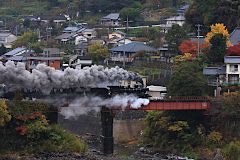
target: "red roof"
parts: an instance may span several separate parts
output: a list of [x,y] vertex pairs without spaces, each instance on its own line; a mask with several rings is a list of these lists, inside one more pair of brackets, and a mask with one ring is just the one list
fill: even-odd
[[226,55],[229,56],[240,56],[240,43],[237,44],[228,48],[227,51]]

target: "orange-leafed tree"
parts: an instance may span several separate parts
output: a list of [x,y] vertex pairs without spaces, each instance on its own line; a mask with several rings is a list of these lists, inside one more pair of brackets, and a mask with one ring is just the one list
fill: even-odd
[[211,31],[207,33],[205,40],[207,43],[210,43],[211,39],[215,36],[220,34],[224,35],[222,36],[226,38],[227,47],[228,46],[230,46],[230,42],[229,39],[230,35],[226,27],[227,26],[223,26],[225,25],[221,23],[216,23],[215,25],[211,25]]
[[[184,41],[180,44],[179,49],[183,55],[184,52],[185,53],[197,54],[198,46],[197,42],[194,42],[190,40],[186,40]],[[200,46],[199,45],[201,51],[208,47],[210,45],[206,43],[201,43]]]

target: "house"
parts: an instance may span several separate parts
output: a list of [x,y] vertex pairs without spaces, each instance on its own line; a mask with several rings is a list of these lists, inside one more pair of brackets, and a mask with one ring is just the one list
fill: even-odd
[[4,32],[0,33],[0,45],[2,45],[2,44],[7,48],[12,48],[12,46],[13,42],[17,40],[17,37],[14,35],[10,33],[7,33]]
[[184,15],[189,8],[190,6],[191,5],[187,4],[185,5],[184,5],[177,10],[177,14],[180,15]]
[[229,39],[232,45],[236,45],[236,44],[240,43],[240,27],[236,27],[238,28],[235,28],[233,32],[230,34],[230,38]]
[[178,15],[180,16],[175,16],[165,19],[166,21],[166,25],[171,25],[172,26],[174,24],[178,24],[179,26],[183,26],[185,22],[186,19],[185,18],[183,15]]
[[75,44],[78,43],[76,41],[76,37],[80,36],[79,35],[75,33],[64,33],[54,38],[60,43],[68,44],[66,43],[71,44],[71,43]]
[[79,27],[73,27],[69,26],[69,27],[64,28],[63,33],[70,33],[71,34],[76,33],[83,28]]
[[224,58],[224,62],[225,64],[224,66],[216,67],[205,67],[203,70],[203,74],[207,76],[209,80],[209,78],[217,79],[219,84],[220,85],[225,84],[229,85],[235,84],[239,84],[240,82],[240,44],[234,46],[232,46],[228,48],[227,53]]
[[15,56],[19,56],[25,54],[27,51],[28,50],[24,47],[19,47],[17,48],[12,50],[4,54],[3,57],[7,59],[8,58]]
[[53,22],[57,24],[57,25],[61,25],[65,23],[70,20],[70,17],[66,15],[60,14],[62,15],[58,15],[54,17],[53,18]]
[[108,38],[109,40],[113,39],[124,38],[126,35],[126,33],[119,31],[115,31],[113,32],[108,34]]
[[108,44],[108,46],[113,47],[115,47],[130,43],[132,42],[132,40],[128,38],[118,38],[116,39],[112,39],[107,42]]
[[110,49],[111,53],[110,58],[111,61],[126,62],[132,62],[134,59],[135,54],[139,52],[157,52],[157,49],[151,47],[144,44],[145,43],[137,42],[134,42],[126,44]]
[[88,42],[88,38],[83,35],[79,35],[75,37],[75,45],[77,45],[83,42]]
[[86,55],[88,46],[88,43],[84,42],[82,42],[78,44],[75,46],[74,54],[75,52],[76,54],[81,56]]
[[26,59],[27,59],[26,68],[31,71],[33,69],[35,69],[38,64],[46,64],[48,66],[52,67],[56,69],[61,69],[61,63],[62,57],[60,56],[60,52],[58,48],[45,48],[41,54],[32,54],[27,56]]
[[119,26],[120,24],[120,14],[118,13],[112,13],[106,16],[101,18],[101,24],[105,26]]
[[163,99],[165,96],[167,92],[167,88],[162,86],[156,86],[150,85],[152,86],[147,86],[148,90],[149,88],[148,94],[150,97],[150,99]]
[[240,56],[225,56],[224,61],[224,62],[226,65],[226,83],[235,84],[239,84],[240,82]]
[[90,39],[96,38],[97,34],[97,32],[93,29],[85,29],[82,31],[82,35],[87,38]]
[[91,66],[93,63],[91,57],[87,56],[83,56],[76,55],[72,56],[71,56],[69,60],[69,66],[75,68],[82,68],[87,66]]

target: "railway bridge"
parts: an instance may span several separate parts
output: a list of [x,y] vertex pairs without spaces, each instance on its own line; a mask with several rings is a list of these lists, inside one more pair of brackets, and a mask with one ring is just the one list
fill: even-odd
[[[199,110],[206,111],[210,109],[210,100],[206,97],[172,97],[167,99],[159,100],[151,100],[148,105],[142,107],[138,109],[134,109],[129,107],[126,108],[126,110],[146,110],[144,111],[151,110],[171,110],[169,111],[178,110]],[[114,112],[115,112],[122,109],[119,108],[109,109],[107,107],[103,107],[101,111],[102,132],[101,140],[102,140],[103,149],[103,153],[108,154],[112,154],[113,152],[114,145],[113,134],[113,124]]]

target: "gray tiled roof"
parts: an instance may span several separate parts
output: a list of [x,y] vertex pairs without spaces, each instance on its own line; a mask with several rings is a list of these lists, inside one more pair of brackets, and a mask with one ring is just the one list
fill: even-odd
[[55,38],[56,39],[61,39],[59,40],[64,39],[70,39],[76,35],[75,33],[69,34],[71,33],[64,33],[60,35]]
[[224,66],[220,67],[205,67],[203,70],[203,74],[206,75],[210,75],[208,76],[213,75],[222,75],[226,74],[226,67]]
[[110,49],[110,51],[117,52],[128,52],[133,53],[141,51],[155,52],[158,50],[154,48],[146,45],[144,43],[138,42],[133,42],[131,43],[130,43],[123,45]]
[[[196,37],[194,37],[189,39],[193,42],[199,43],[198,42],[198,38]],[[200,45],[201,43],[202,45],[205,41],[205,38],[203,37],[199,38]]]
[[76,27],[67,27],[63,30],[66,32],[67,31],[76,32],[82,28]]
[[0,33],[0,37],[6,37],[12,34],[10,33],[9,33],[3,32],[5,33]]
[[225,56],[224,59],[224,63],[229,64],[239,64],[240,62],[240,56]]
[[168,21],[185,21],[185,17],[181,15],[180,16],[176,16],[165,19]]
[[121,14],[118,13],[112,13],[108,15],[102,18],[102,19],[106,19],[115,20],[119,19],[119,15]]
[[23,47],[19,47],[15,49],[8,52],[3,55],[6,56],[12,56],[16,54],[25,50],[27,49]]
[[14,61],[25,61],[26,59],[26,57],[22,56],[14,56],[7,58],[7,60]]
[[236,27],[238,28],[235,28],[233,32],[231,33],[230,37],[230,41],[232,45],[236,45],[236,44],[240,43],[240,27]]

